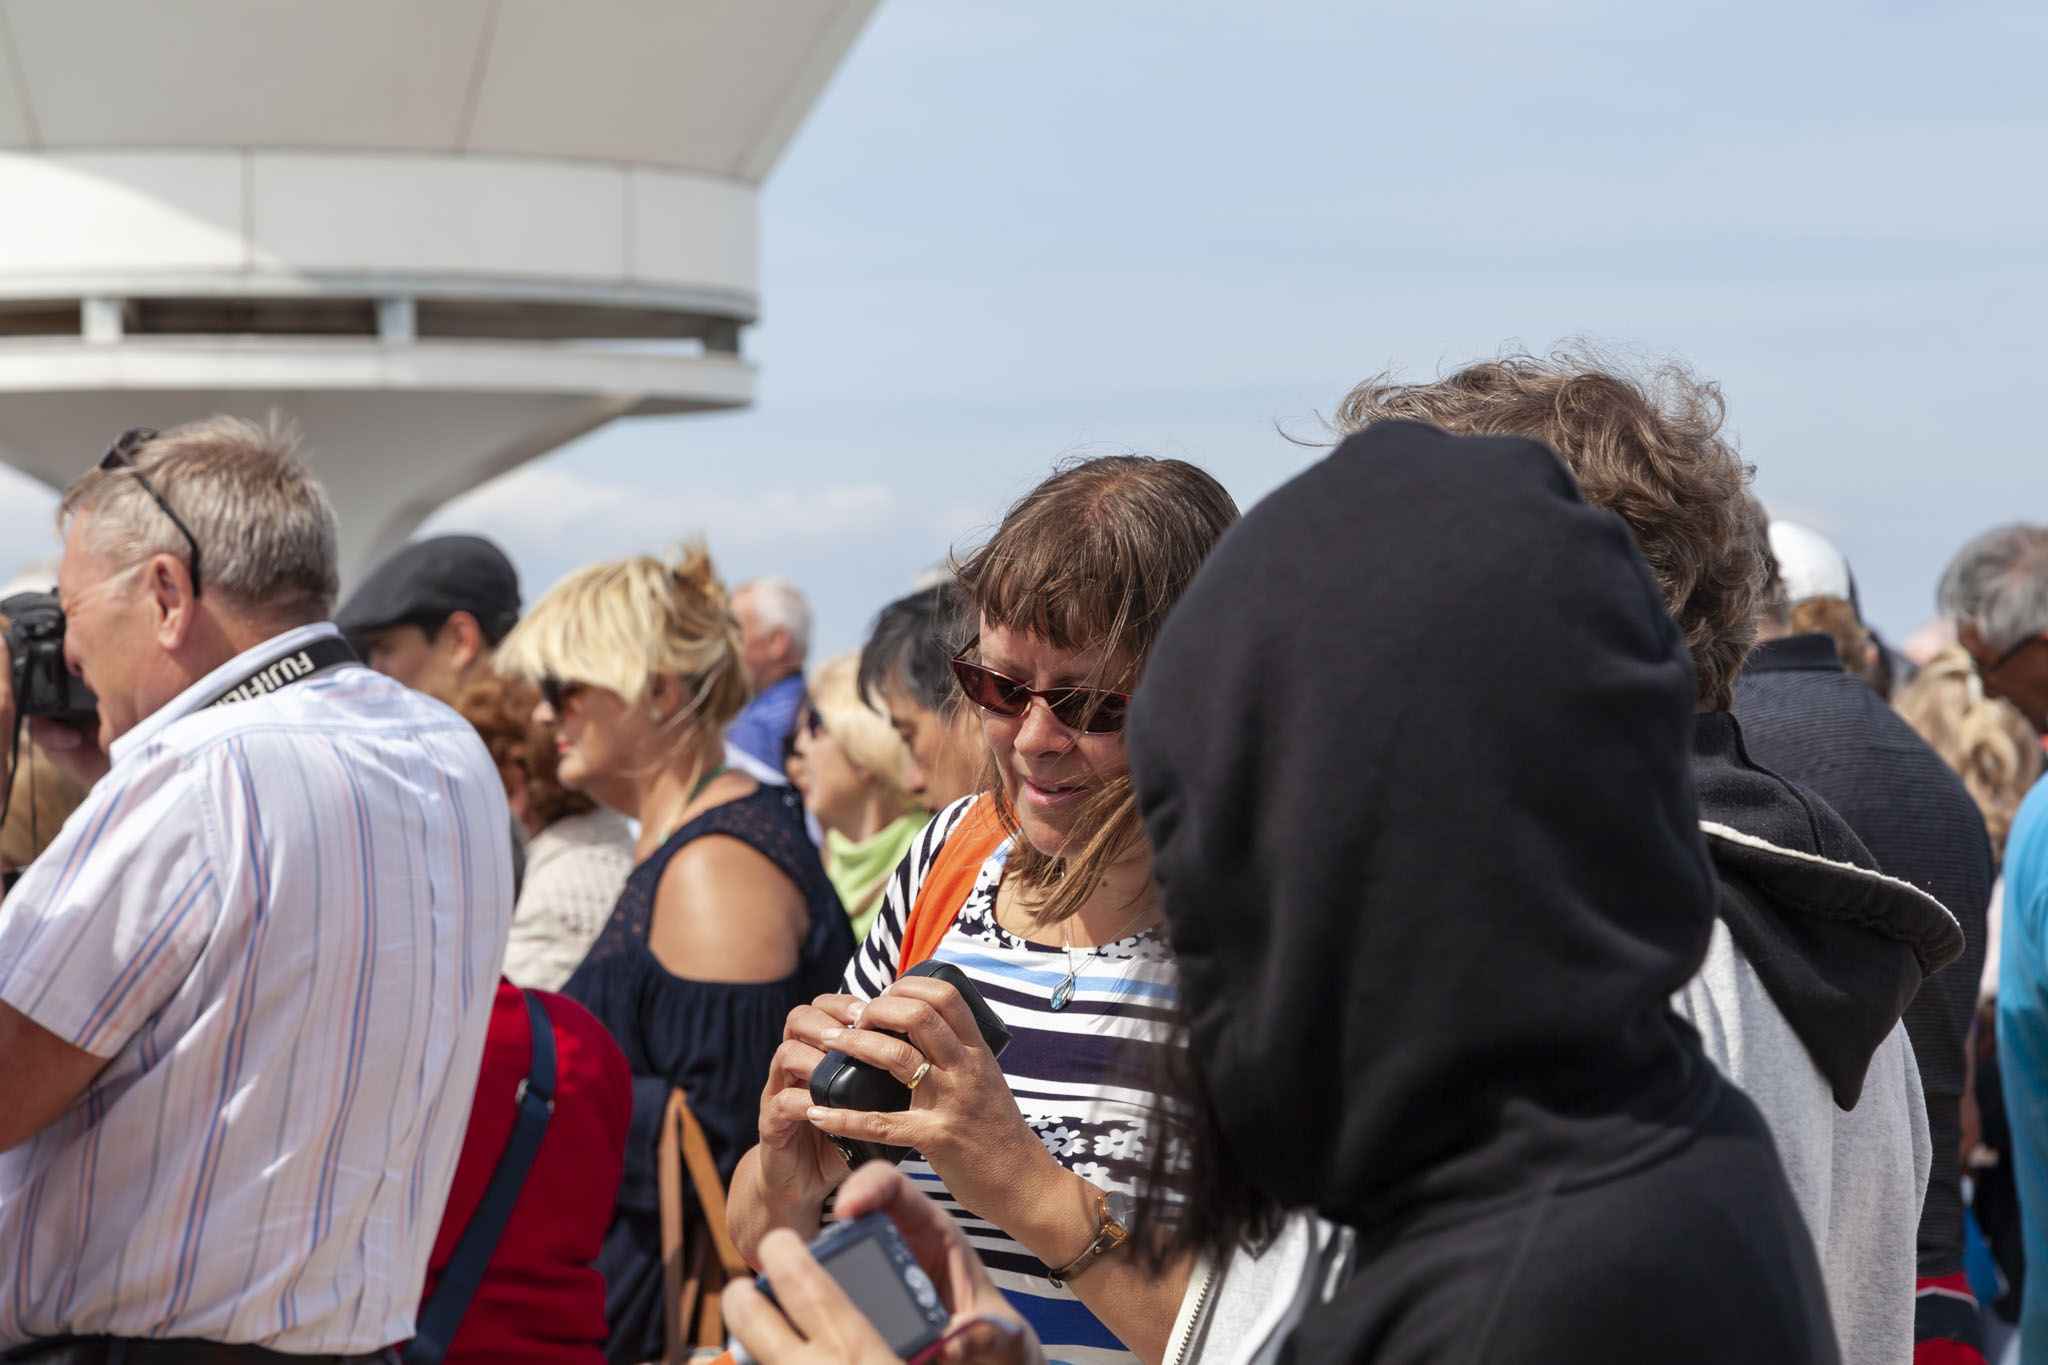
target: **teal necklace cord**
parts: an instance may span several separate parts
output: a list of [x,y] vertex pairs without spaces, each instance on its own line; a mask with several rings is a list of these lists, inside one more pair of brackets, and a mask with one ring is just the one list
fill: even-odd
[[684,803],[685,810],[707,789],[710,784],[729,770],[728,764],[720,763],[699,780]]
[[[729,771],[729,765],[722,762],[699,779],[679,809],[686,812],[714,781]],[[661,842],[665,843],[688,822],[678,819],[675,824],[666,829]]]

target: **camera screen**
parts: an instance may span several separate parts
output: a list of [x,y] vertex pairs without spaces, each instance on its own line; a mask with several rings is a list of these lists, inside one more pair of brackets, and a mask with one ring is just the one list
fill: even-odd
[[926,1317],[880,1244],[872,1238],[862,1237],[831,1258],[825,1267],[854,1305],[860,1308],[897,1356],[905,1356],[929,1343],[933,1334]]

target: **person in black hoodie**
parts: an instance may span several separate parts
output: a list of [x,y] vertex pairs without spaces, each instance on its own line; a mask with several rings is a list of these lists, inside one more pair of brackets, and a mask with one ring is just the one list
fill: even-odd
[[1698,970],[1715,926],[1715,877],[1700,835],[1690,774],[1693,670],[1649,572],[1618,518],[1588,506],[1557,457],[1532,440],[1457,438],[1415,423],[1376,425],[1257,505],[1214,551],[1160,638],[1130,713],[1131,758],[1190,1019],[1190,1048],[1231,1169],[1273,1207],[1310,1208],[1356,1231],[1349,1278],[1326,1294],[1321,1277],[1280,1358],[1300,1362],[1831,1362],[1838,1359],[1814,1252],[1757,1109],[1718,1074],[1668,1001]]
[[1708,1057],[1760,1107],[1820,1257],[1843,1359],[1851,1365],[1904,1365],[1914,1354],[1916,1232],[1932,1154],[1921,1086],[1900,1016],[1926,976],[1960,955],[1964,941],[1953,917],[1927,893],[1883,875],[1849,827],[1822,799],[1752,762],[1731,709],[1734,677],[1752,648],[1767,571],[1755,540],[1745,467],[1719,435],[1719,392],[1673,365],[1638,379],[1581,352],[1512,357],[1475,365],[1423,386],[1373,379],[1353,390],[1338,411],[1341,425],[1417,417],[1451,431],[1524,435],[1543,440],[1560,455],[1590,502],[1623,517],[1690,649],[1696,686],[1693,767],[1700,816],[1718,879],[1718,919],[1702,970],[1682,987],[1676,1005],[1700,1030]]

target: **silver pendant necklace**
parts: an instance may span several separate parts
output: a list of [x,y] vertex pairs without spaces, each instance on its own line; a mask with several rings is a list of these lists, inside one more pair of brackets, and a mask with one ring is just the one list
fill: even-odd
[[[1062,922],[1063,934],[1063,948],[1069,969],[1050,995],[1050,1009],[1060,1012],[1069,1004],[1076,988],[1079,967],[1075,964],[1072,953],[1071,916]],[[1148,905],[1127,921],[1118,932],[1099,944],[1091,946],[1083,962],[1097,953],[1101,947],[1119,940],[1154,907]]]

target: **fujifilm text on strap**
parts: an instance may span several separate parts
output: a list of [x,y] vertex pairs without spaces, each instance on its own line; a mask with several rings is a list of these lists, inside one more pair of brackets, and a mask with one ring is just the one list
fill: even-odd
[[343,664],[358,662],[358,656],[345,640],[338,637],[324,637],[297,649],[288,651],[264,664],[206,704],[207,708],[244,702],[268,695],[299,681]]

